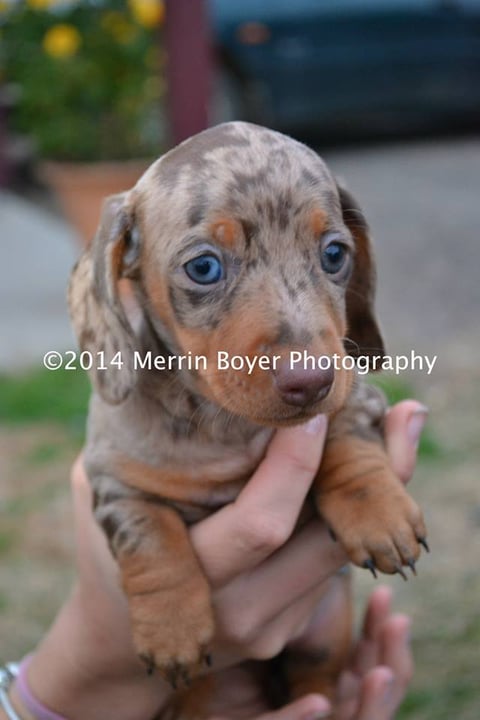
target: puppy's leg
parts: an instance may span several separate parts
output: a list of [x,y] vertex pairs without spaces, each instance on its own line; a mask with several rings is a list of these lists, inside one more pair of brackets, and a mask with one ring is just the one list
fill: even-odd
[[348,664],[352,641],[353,610],[351,580],[350,572],[346,569],[341,571],[327,581],[325,594],[321,600],[314,616],[302,636],[284,652],[284,664],[290,700],[296,699],[310,693],[318,693],[326,696],[331,701],[334,709],[340,674]]
[[209,586],[193,550],[187,530],[180,516],[171,508],[161,503],[136,497],[114,497],[105,495],[104,502],[96,502],[95,515],[107,534],[112,551],[119,565],[122,585],[129,604],[134,644],[139,655],[151,672],[156,667],[174,687],[189,682],[190,673],[198,671],[207,658],[207,646],[213,635],[214,625]]
[[382,394],[375,387],[358,383],[354,387],[346,407],[339,412],[332,421],[320,470],[314,484],[315,497],[318,509],[336,537],[346,550],[352,562],[359,566],[368,568],[375,574],[376,568],[386,573],[399,573],[406,577],[402,566],[410,566],[413,571],[420,552],[419,544],[425,544],[426,530],[421,512],[391,468],[384,446],[383,433],[383,421],[386,405]]

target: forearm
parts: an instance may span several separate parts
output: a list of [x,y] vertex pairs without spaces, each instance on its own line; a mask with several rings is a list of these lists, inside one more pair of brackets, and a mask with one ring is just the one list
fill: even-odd
[[[28,685],[33,695],[44,705],[70,720],[103,720],[107,715],[121,720],[150,720],[167,700],[170,691],[157,676],[148,677],[140,662],[136,661],[133,649],[118,635],[123,632],[117,628],[115,636],[107,615],[103,624],[93,623],[85,610],[84,601],[75,590],[47,635],[34,653],[28,668]],[[35,720],[25,707],[14,682],[10,692],[11,701],[22,720]]]

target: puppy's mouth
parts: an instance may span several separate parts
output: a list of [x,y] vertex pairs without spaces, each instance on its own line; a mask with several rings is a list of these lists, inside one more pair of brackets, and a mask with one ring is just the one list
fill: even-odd
[[280,416],[260,417],[252,418],[252,421],[259,425],[273,428],[286,427],[305,423],[307,421],[321,412],[320,410],[308,412],[309,411],[304,410],[288,416]]
[[[274,410],[271,414],[265,415],[256,414],[250,419],[257,424],[272,427],[279,427],[290,426],[305,423],[310,419],[323,412],[332,412],[331,403],[323,402],[330,393],[331,386],[322,391],[317,397],[315,402],[299,406],[282,402],[280,408]],[[327,404],[331,407],[326,407]]]

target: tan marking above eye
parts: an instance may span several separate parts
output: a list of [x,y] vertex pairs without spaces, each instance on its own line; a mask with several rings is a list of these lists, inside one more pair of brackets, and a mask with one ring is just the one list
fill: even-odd
[[210,231],[213,239],[223,246],[229,249],[235,248],[242,235],[242,231],[240,223],[232,218],[223,217],[216,220],[210,227]]
[[320,236],[327,228],[327,213],[322,210],[318,208],[312,211],[309,219],[310,227],[312,231],[315,236]]

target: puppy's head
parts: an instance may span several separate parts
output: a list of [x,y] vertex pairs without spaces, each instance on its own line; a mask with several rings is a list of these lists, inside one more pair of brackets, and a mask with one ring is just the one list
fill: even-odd
[[[124,362],[123,370],[101,370],[96,373],[97,388],[109,402],[121,402],[137,381],[129,359],[138,345],[118,298],[118,278],[129,277],[136,285],[146,319],[163,348],[174,355],[204,356],[207,361],[189,374],[189,386],[227,410],[260,424],[277,425],[299,422],[319,412],[333,413],[343,405],[351,385],[352,371],[341,368],[345,355],[382,355],[383,345],[373,313],[375,272],[367,225],[355,200],[335,182],[323,161],[307,147],[279,133],[245,123],[229,123],[206,131],[181,144],[154,164],[130,192],[107,200],[96,241],[74,271],[70,294],[71,312],[82,349],[95,353],[102,349],[108,360],[117,352]],[[230,369],[219,368],[219,352],[226,358],[240,357]],[[327,370],[325,359],[317,363],[310,358],[338,358]]]

